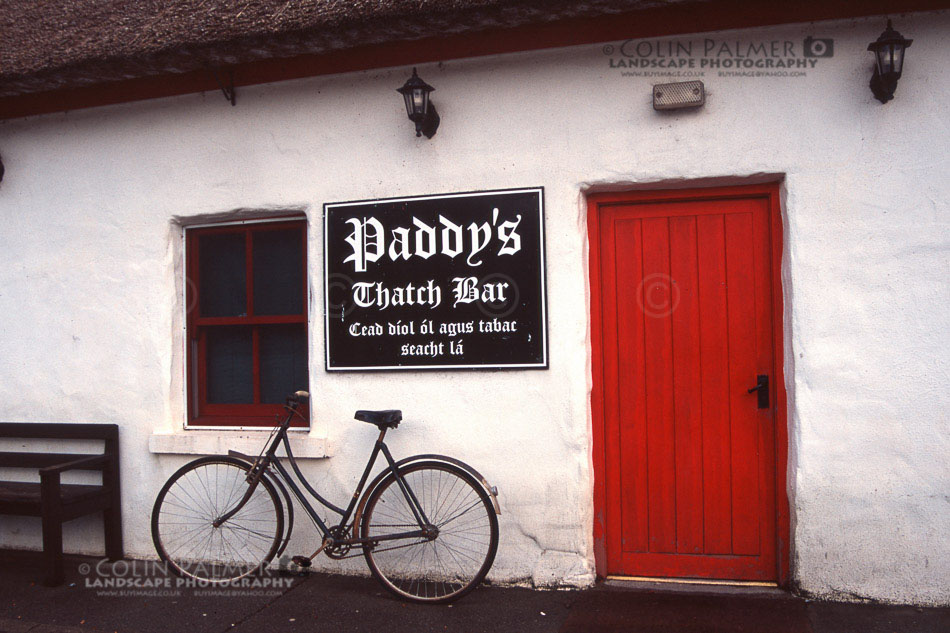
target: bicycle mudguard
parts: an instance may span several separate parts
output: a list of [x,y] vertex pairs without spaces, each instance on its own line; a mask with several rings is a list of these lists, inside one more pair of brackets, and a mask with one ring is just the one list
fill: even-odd
[[[422,461],[430,461],[446,463],[458,467],[474,478],[476,482],[483,486],[491,501],[497,516],[501,514],[500,506],[497,500],[498,489],[490,485],[486,479],[475,469],[462,461],[448,456],[436,454],[422,454],[404,458],[395,462],[396,468]],[[392,472],[387,468],[381,472],[367,485],[354,513],[352,526],[353,534],[357,533],[365,504],[373,492],[386,476]]]
[[[269,472],[265,472],[264,475],[279,491],[283,497],[287,507],[286,516],[287,517],[285,535],[282,543],[275,555],[275,558],[279,558],[285,550],[289,542],[294,525],[294,514],[293,501],[290,495],[279,476],[274,476]],[[253,466],[258,458],[232,450],[228,450],[228,456],[247,462],[249,466]]]
[[497,487],[491,486],[485,478],[474,468],[458,459],[443,455],[435,454],[422,454],[408,457],[400,460],[396,462],[396,466],[399,467],[413,462],[426,460],[429,461],[442,461],[452,464],[461,468],[471,475],[482,485],[489,496],[497,516],[501,514],[500,506],[497,500],[497,496],[498,492]]

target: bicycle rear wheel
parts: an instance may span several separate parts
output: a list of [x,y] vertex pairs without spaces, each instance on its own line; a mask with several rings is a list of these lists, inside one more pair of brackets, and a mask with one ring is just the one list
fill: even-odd
[[266,478],[261,478],[246,504],[232,517],[217,528],[212,523],[237,506],[248,490],[249,464],[231,457],[204,457],[191,462],[174,473],[159,492],[154,505],[151,520],[153,542],[160,557],[180,576],[213,583],[222,583],[239,579],[263,568],[275,555],[280,545],[284,526],[283,510],[273,484]]
[[[488,495],[479,483],[460,467],[440,462],[420,462],[402,467],[399,472],[420,504],[431,525],[438,529],[431,536],[379,541],[364,545],[364,556],[373,575],[390,591],[401,598],[416,602],[443,603],[457,599],[474,589],[483,579],[492,565],[498,546],[498,522]],[[371,493],[361,521],[361,537],[368,538],[420,530],[413,512],[394,475],[390,474]]]

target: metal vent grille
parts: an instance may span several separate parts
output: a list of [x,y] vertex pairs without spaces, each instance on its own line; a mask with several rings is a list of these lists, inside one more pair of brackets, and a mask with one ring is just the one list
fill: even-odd
[[705,94],[703,81],[682,82],[653,85],[653,106],[655,110],[664,110],[702,106],[705,102]]

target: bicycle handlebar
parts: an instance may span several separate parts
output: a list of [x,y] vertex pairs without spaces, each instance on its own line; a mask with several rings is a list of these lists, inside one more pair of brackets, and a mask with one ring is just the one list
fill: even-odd
[[295,409],[302,399],[303,400],[309,399],[309,393],[301,390],[296,392],[290,396],[286,397],[286,405]]
[[301,400],[305,400],[309,399],[309,393],[305,391],[301,390],[291,395],[286,398],[285,408],[288,412],[287,418],[279,426],[285,429],[289,428],[291,422],[294,416],[295,415],[301,415],[297,410],[301,403]]

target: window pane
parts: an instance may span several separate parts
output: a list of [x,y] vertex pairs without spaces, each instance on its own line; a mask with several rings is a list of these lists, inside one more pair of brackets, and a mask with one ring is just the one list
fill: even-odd
[[256,315],[303,314],[303,250],[301,228],[285,230],[271,230],[255,232],[253,236],[254,311]]
[[260,360],[260,394],[262,403],[283,403],[287,396],[298,390],[308,390],[307,336],[305,324],[262,326],[259,330]]
[[199,253],[200,305],[200,314],[205,317],[228,316],[239,316],[246,313],[246,284],[245,235],[240,233],[200,235],[198,249]]
[[243,327],[207,327],[206,348],[207,402],[211,404],[245,404],[253,402],[253,349],[251,328]]

